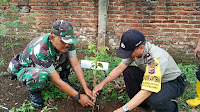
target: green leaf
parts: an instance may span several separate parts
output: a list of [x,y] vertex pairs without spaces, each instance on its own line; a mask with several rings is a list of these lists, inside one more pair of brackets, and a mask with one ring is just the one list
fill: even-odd
[[102,68],[103,68],[103,64],[102,63],[98,63],[98,66]]

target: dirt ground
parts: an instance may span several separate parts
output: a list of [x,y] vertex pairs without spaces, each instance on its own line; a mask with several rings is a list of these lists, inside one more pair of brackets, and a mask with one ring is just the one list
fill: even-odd
[[[2,105],[7,108],[10,109],[13,107],[17,107],[16,108],[20,107],[23,103],[28,101],[29,99],[28,92],[24,87],[20,86],[20,85],[17,80],[10,80],[8,75],[2,75],[4,76],[0,76],[0,105]],[[83,107],[76,101],[69,97],[65,99],[54,99],[50,102],[53,106],[57,106],[58,108],[57,112],[89,112],[90,109],[91,111],[91,107]],[[3,60],[5,64],[4,66],[0,66],[0,73],[5,72],[7,72],[7,68],[8,64],[13,56],[13,53],[10,46],[11,45],[9,39],[10,38],[0,38],[0,47],[1,45],[0,52],[0,62]],[[98,106],[98,110],[95,112],[111,112],[116,109],[122,106],[122,104],[118,101],[112,101],[114,102],[109,102]],[[17,45],[15,46],[14,47],[14,51],[16,54],[22,52],[25,47],[30,40],[26,39],[12,39],[12,43]],[[137,108],[130,112],[146,112],[141,108]],[[86,55],[82,53],[79,53],[78,56],[79,59],[84,59],[82,58]],[[0,108],[0,112],[8,112],[8,110]],[[37,112],[42,111],[40,110],[36,110]]]

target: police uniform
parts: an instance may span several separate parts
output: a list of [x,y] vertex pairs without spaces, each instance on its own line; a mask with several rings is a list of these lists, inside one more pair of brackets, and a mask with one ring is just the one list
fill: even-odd
[[[132,98],[141,90],[141,86],[143,79],[144,74],[146,69],[145,69],[148,62],[146,60],[146,56],[149,55],[153,58],[155,58],[159,60],[161,71],[161,88],[160,92],[156,93],[152,93],[150,97],[143,102],[140,106],[144,108],[145,108],[149,105],[153,107],[156,111],[169,112],[176,110],[177,112],[178,108],[178,104],[170,100],[174,99],[182,95],[184,91],[185,85],[186,87],[186,81],[185,76],[180,75],[182,74],[182,73],[172,57],[164,50],[148,42],[146,42],[144,51],[142,57],[136,57],[133,59],[128,58],[124,59],[122,59],[122,63],[128,66],[126,70],[123,73],[126,86],[128,95],[131,99]],[[130,66],[132,62],[134,62],[136,66]]]

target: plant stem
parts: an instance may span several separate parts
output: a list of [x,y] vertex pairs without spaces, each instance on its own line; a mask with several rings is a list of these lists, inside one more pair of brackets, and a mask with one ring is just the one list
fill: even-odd
[[[97,63],[97,59],[95,59],[94,64],[95,62],[95,66],[93,67],[95,67],[93,71],[93,88],[95,88],[96,84],[96,73]],[[92,111],[93,112],[94,112],[94,105]],[[96,99],[95,100],[96,102]]]

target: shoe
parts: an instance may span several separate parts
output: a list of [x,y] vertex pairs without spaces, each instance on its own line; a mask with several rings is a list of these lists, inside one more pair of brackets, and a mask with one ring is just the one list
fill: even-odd
[[59,75],[60,75],[60,78],[65,82],[71,86],[71,87],[77,91],[79,91],[79,87],[78,87],[71,83],[68,79],[69,74],[69,70],[68,69],[66,70],[62,70]]
[[198,80],[197,79],[196,88],[196,92],[198,97],[197,97],[194,99],[190,99],[185,102],[192,107],[196,107],[196,106],[200,105],[200,81]]
[[40,109],[44,107],[43,100],[41,95],[41,91],[29,91],[29,93],[30,101],[35,108]]
[[178,104],[176,100],[173,99],[171,100],[174,104],[175,102],[176,108],[173,112],[178,112],[179,108]]
[[18,79],[17,78],[17,76],[9,73],[11,81],[12,80]]

